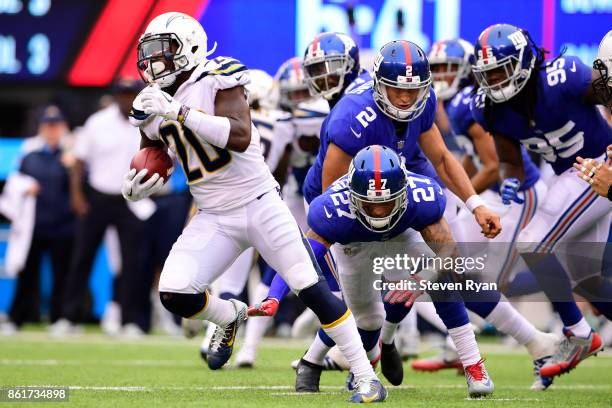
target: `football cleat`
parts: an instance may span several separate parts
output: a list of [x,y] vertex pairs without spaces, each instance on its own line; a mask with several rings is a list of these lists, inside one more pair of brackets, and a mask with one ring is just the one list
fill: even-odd
[[381,350],[381,356],[380,360],[381,364],[381,371],[384,376],[392,385],[397,386],[401,384],[403,380],[403,366],[401,357],[393,342],[389,344],[382,343]]
[[323,366],[311,363],[301,358],[296,369],[296,379],[295,388],[296,392],[319,392],[319,385],[321,373],[323,369]]
[[364,378],[356,381],[353,393],[349,399],[349,402],[356,403],[367,403],[382,402],[386,400],[387,396],[387,391],[380,381],[375,377],[371,378]]
[[232,354],[238,327],[247,319],[247,305],[235,299],[231,299],[228,301],[232,302],[236,310],[237,315],[235,320],[225,326],[217,326],[211,340],[208,350],[207,361],[209,368],[213,370],[220,369],[230,358]]
[[603,350],[603,343],[598,333],[592,331],[587,338],[576,337],[570,330],[564,328],[563,333],[565,337],[559,345],[559,349],[540,369],[540,376],[552,377],[566,373],[575,367],[579,363],[585,359]]
[[482,359],[475,364],[465,367],[465,375],[468,387],[468,393],[470,398],[478,398],[490,396],[494,390],[494,385],[484,365],[484,360]]
[[356,384],[354,375],[350,370],[345,381],[346,389],[348,391],[354,391],[356,387]]
[[546,377],[542,376],[540,370],[542,366],[546,364],[553,356],[547,356],[533,361],[534,367],[534,374],[535,378],[533,383],[530,388],[535,391],[543,391],[547,389],[553,382],[553,377]]
[[256,351],[255,347],[248,346],[242,345],[244,346],[240,349],[235,361],[237,368],[253,368],[256,356]]
[[421,359],[413,361],[411,365],[412,369],[418,371],[435,372],[444,369],[455,369],[463,371],[463,366],[456,351],[444,344],[440,353],[432,358],[426,359]]

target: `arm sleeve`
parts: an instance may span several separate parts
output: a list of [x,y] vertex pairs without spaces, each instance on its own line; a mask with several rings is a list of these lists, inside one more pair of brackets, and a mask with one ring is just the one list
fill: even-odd
[[371,125],[365,128],[355,117],[355,113],[349,103],[343,103],[342,99],[332,112],[330,119],[326,127],[328,141],[335,144],[343,151],[350,156],[355,156],[362,148],[366,147],[368,137],[367,132],[371,131],[375,127]]
[[426,227],[439,221],[443,217],[446,205],[446,198],[439,184],[434,179],[430,179],[435,192],[436,199],[432,201],[422,201],[418,203],[416,211],[417,213],[413,227],[415,230],[420,231]]

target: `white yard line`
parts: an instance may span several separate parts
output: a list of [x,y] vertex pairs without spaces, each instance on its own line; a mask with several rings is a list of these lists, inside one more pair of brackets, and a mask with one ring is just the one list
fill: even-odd
[[[310,393],[298,393],[291,391],[294,386],[286,385],[234,386],[139,386],[124,386],[68,385],[69,390],[90,391],[142,392],[163,391],[275,391],[288,391],[272,393],[272,395],[310,395]],[[551,389],[570,390],[607,390],[612,389],[612,385],[573,384],[575,385],[553,385]],[[428,386],[428,388],[441,389],[463,389],[467,387],[463,384],[440,384]],[[529,384],[524,386],[512,385],[500,386],[498,390],[529,390]],[[323,390],[327,390],[331,393],[344,393],[344,387],[338,386],[323,386],[319,387]],[[50,384],[22,385],[29,387],[63,387],[66,385]],[[537,398],[521,398],[513,399],[509,398],[489,399],[485,400],[513,401],[511,400],[532,400],[537,401]],[[417,386],[405,385],[394,387],[390,387],[389,390],[400,389],[413,389]]]

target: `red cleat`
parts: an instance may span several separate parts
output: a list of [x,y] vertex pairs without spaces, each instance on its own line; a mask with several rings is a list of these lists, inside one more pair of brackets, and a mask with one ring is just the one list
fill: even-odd
[[455,350],[450,349],[449,347],[445,345],[440,354],[428,359],[421,359],[413,361],[411,365],[412,369],[417,371],[434,372],[444,369],[457,369],[463,371],[463,366]]
[[560,375],[568,372],[585,359],[603,350],[603,343],[598,333],[592,331],[587,338],[576,337],[570,330],[564,330],[565,339],[559,344],[559,349],[540,369],[540,375],[544,377],[551,377]]

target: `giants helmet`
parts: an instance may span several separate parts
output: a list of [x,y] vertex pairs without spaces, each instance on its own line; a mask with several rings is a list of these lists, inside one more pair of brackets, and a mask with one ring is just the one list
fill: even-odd
[[317,35],[307,48],[304,55],[304,68],[308,87],[313,95],[319,95],[328,100],[334,98],[348,86],[352,81],[356,79],[360,71],[359,52],[355,43],[348,35],[337,33],[329,32]]
[[[372,145],[361,150],[356,154],[351,163],[348,171],[350,205],[358,220],[368,229],[375,232],[386,232],[392,229],[402,217],[407,207],[407,199],[406,190],[407,178],[399,156],[396,152],[386,146]],[[385,204],[394,203],[388,214],[383,217],[375,217],[371,215],[368,207],[373,204]]]
[[[496,24],[485,29],[480,35],[475,46],[475,62],[472,66],[472,71],[477,82],[489,98],[496,103],[505,102],[520,92],[526,84],[531,74],[536,58],[534,54],[533,43],[527,32],[517,27],[507,24]],[[489,74],[493,72],[503,71],[505,78],[495,83],[489,82]]]
[[[379,108],[388,116],[397,121],[405,122],[414,120],[424,111],[430,90],[432,79],[428,60],[422,49],[412,42],[401,40],[397,40],[386,44],[381,48],[374,64],[374,99]],[[403,89],[418,90],[417,98],[408,109],[401,109],[392,104],[387,95],[387,87],[391,87]]]
[[438,99],[447,100],[453,97],[461,89],[463,84],[469,77],[471,71],[470,60],[474,52],[474,47],[468,42],[462,39],[455,39],[451,40],[445,40],[434,43],[428,56],[430,67],[432,73],[434,90]]

